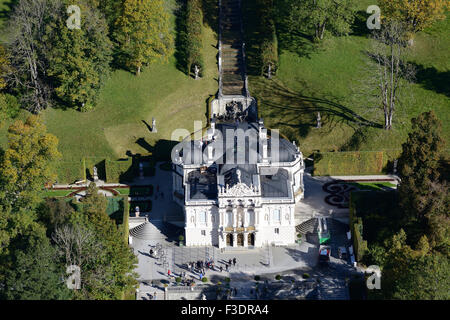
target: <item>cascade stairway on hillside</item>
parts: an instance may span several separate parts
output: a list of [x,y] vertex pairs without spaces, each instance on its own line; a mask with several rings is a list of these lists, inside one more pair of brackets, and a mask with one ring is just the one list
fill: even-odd
[[221,46],[222,68],[221,72],[222,82],[222,95],[245,95],[245,74],[244,57],[242,35],[242,22],[241,15],[240,0],[221,0],[221,15],[220,19],[221,39]]

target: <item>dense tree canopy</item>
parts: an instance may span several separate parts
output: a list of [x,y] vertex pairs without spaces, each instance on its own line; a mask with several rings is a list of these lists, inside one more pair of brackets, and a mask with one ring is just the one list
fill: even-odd
[[382,18],[386,21],[395,20],[407,23],[409,31],[414,32],[422,30],[431,25],[434,21],[445,18],[445,10],[449,8],[450,2],[447,0],[398,0],[394,1],[390,0],[380,0],[379,2],[382,14]]
[[119,44],[119,48],[121,52],[124,65],[130,69],[135,71],[139,75],[143,66],[161,58],[166,59],[172,54],[173,46],[173,38],[170,30],[169,15],[166,11],[164,0],[124,0],[122,4],[120,17],[116,20],[116,30],[115,37]]
[[95,104],[98,92],[108,77],[112,58],[112,44],[108,37],[108,28],[105,20],[96,7],[85,1],[80,0],[70,2],[79,6],[82,12],[81,29],[69,29],[66,25],[67,16],[65,5],[58,8],[59,13],[46,25],[46,31],[43,39],[51,45],[45,58],[50,62],[47,71],[54,88],[55,95],[69,107],[84,111],[92,109]]
[[289,26],[291,31],[312,31],[316,39],[323,39],[326,29],[335,34],[346,34],[350,32],[350,28],[354,20],[356,11],[356,2],[353,0],[311,0],[300,1],[292,0],[285,0],[290,6],[290,10],[289,17],[287,17]]
[[53,182],[56,178],[53,168],[54,162],[60,158],[60,154],[57,149],[58,139],[53,135],[46,132],[46,128],[39,117],[32,115],[27,118],[25,122],[18,120],[8,128],[8,146],[4,153],[0,163],[0,201],[7,207],[33,208],[40,199],[39,192],[47,182]]

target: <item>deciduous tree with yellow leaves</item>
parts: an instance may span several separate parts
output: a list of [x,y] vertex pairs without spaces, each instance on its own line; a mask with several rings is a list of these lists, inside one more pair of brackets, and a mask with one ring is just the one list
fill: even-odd
[[411,33],[414,33],[422,30],[435,22],[436,20],[445,19],[445,12],[450,6],[450,0],[381,0],[379,1],[382,17],[387,20],[395,20],[407,23]]

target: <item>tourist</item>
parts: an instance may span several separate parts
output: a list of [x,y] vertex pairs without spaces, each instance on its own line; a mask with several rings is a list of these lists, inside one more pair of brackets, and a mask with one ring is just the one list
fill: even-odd
[[153,297],[155,301],[157,298],[156,294],[157,294],[155,290]]
[[236,258],[233,258],[233,264],[235,267],[236,264],[236,260],[237,262]]
[[231,267],[232,261],[231,257],[228,262],[228,263]]
[[169,268],[168,272],[168,276],[170,279],[171,275],[171,272]]
[[229,270],[229,266],[230,265],[226,264],[226,272],[230,271]]
[[220,266],[220,272],[223,272],[223,268],[224,267]]

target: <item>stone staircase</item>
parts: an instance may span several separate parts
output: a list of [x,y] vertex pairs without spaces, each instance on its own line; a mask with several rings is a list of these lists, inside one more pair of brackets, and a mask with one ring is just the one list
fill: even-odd
[[242,22],[241,15],[240,0],[221,0],[220,17],[220,22],[221,42],[220,51],[222,64],[221,71],[221,78],[222,94],[237,96],[245,95],[245,76],[244,57],[242,35]]
[[309,233],[317,233],[318,229],[318,219],[316,218],[312,218],[296,226],[296,231],[301,234],[304,235],[305,235]]

